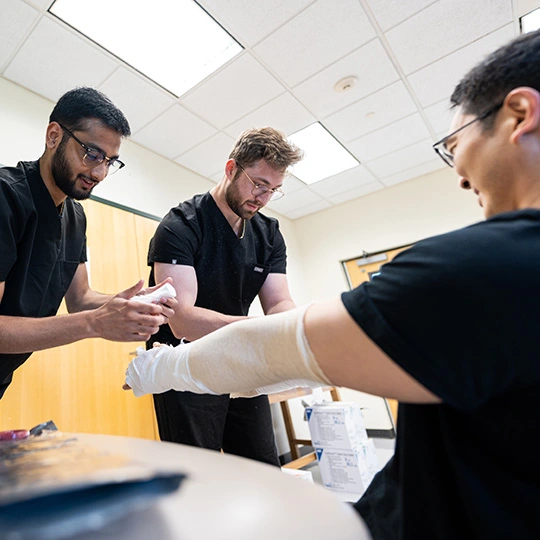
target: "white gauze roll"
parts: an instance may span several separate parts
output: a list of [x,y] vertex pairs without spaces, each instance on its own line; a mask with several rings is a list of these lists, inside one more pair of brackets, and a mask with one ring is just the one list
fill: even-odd
[[277,314],[233,323],[189,344],[176,347],[164,347],[146,352],[134,359],[128,367],[126,381],[136,394],[159,393],[172,389],[200,393],[254,396],[263,393],[272,393],[299,386],[318,386],[331,383],[322,371],[309,347],[304,331],[303,320],[308,306]]

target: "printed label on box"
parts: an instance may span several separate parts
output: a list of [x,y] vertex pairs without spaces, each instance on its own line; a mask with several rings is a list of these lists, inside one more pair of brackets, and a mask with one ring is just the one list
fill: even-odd
[[339,449],[352,449],[368,440],[360,405],[355,403],[335,402],[331,403],[317,404],[305,409],[311,436],[313,447]]
[[373,463],[376,458],[374,454],[370,456],[372,448],[366,444],[364,444],[353,450],[337,450],[322,448],[316,448],[315,450],[321,474],[321,478],[324,486],[330,489],[343,492],[356,493],[360,496],[368,487],[376,471],[373,471]]

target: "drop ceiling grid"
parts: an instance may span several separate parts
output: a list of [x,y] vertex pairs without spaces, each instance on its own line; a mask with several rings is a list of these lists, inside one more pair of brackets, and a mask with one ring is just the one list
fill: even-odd
[[[0,30],[8,27],[8,33],[0,32],[0,67],[6,77],[54,101],[68,88],[86,83],[101,88],[123,109],[132,123],[134,141],[215,181],[219,179],[224,150],[244,128],[265,124],[275,125],[288,135],[319,119],[363,164],[308,188],[295,178],[288,179],[292,203],[281,203],[284,215],[299,217],[307,210],[340,203],[439,167],[430,147],[434,138],[447,129],[450,116],[447,101],[449,92],[467,69],[486,53],[516,34],[511,0],[292,0],[263,0],[254,10],[252,0],[200,0],[200,4],[246,48],[243,52],[183,96],[177,99],[46,12],[41,14],[33,9],[47,10],[50,0],[1,0],[0,5]],[[359,81],[351,91],[339,95],[332,88],[337,80],[353,73]],[[82,72],[80,57],[91,58],[92,73]]]

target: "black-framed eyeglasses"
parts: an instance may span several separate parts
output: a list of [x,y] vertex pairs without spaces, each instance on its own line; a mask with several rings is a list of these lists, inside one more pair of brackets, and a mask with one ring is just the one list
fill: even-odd
[[448,149],[446,145],[447,141],[458,133],[476,122],[484,119],[496,112],[503,106],[503,101],[487,111],[483,114],[475,118],[443,138],[439,141],[433,144],[433,147],[435,151],[447,165],[453,168],[454,166],[454,156]]
[[61,124],[58,125],[84,149],[85,153],[82,159],[84,165],[90,168],[95,168],[105,161],[107,166],[108,173],[110,176],[125,166],[125,164],[120,160],[116,158],[109,158],[100,150],[88,146],[79,139],[67,128]]
[[263,185],[255,183],[247,173],[243,167],[237,162],[238,167],[241,169],[253,186],[251,194],[256,197],[265,197],[269,193],[271,193],[269,200],[274,201],[282,198],[285,194],[281,188],[269,188]]

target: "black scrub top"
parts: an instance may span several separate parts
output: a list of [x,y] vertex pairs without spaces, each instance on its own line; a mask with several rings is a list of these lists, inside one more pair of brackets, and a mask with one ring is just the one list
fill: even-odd
[[[61,211],[56,207],[40,175],[39,161],[31,162],[21,162],[15,167],[0,168],[0,282],[5,282],[4,294],[0,306],[0,315],[31,317],[46,317],[55,315],[80,263],[86,261],[86,218],[81,204],[67,198]],[[13,371],[31,355],[31,351],[23,354],[0,354],[0,398],[11,381]]]
[[[258,213],[247,222],[243,238],[238,238],[211,195],[207,193],[198,195],[172,209],[163,219],[150,243],[148,263],[152,268],[149,284],[155,284],[153,266],[155,262],[195,267],[199,291],[194,305],[229,315],[246,316],[254,299],[258,294],[269,273],[286,273],[286,248],[277,220]],[[178,343],[167,324],[151,340],[174,344]]]

